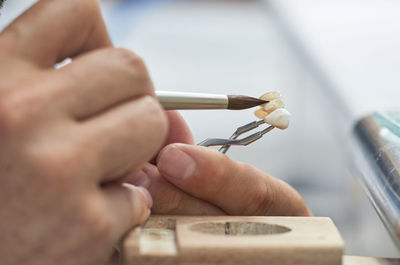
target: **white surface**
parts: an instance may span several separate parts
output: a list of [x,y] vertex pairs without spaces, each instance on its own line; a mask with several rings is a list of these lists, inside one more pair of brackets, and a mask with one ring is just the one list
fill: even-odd
[[349,115],[357,117],[378,109],[390,109],[395,108],[400,109],[399,99],[400,93],[400,2],[391,0],[272,0],[270,3],[296,36],[302,46],[332,83],[337,92],[350,109]]

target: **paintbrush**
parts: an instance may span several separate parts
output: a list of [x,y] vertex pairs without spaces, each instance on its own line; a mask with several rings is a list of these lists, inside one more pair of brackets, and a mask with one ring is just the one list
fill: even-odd
[[270,102],[248,96],[236,95],[206,94],[202,93],[175,92],[169,91],[155,91],[156,95],[163,108],[167,110],[177,110],[200,109],[220,109],[239,110],[251,108],[260,105]]

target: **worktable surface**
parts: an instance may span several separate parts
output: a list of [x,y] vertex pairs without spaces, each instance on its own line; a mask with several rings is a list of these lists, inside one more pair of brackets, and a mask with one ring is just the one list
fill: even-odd
[[343,265],[398,265],[400,264],[400,260],[398,259],[385,259],[375,258],[363,257],[349,256],[345,256],[343,261]]

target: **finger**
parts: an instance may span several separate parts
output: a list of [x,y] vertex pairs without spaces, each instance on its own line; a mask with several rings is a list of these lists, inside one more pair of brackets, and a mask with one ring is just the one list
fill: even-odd
[[133,174],[126,181],[136,186],[141,186],[148,189],[153,199],[153,206],[152,210],[153,214],[187,215],[212,215],[216,216],[225,215],[227,214],[217,207],[204,201],[189,195],[169,182],[161,176],[156,166],[148,163],[139,173]]
[[162,150],[158,160],[157,166],[161,173],[172,183],[184,191],[196,197],[214,204],[230,215],[309,215],[310,213],[303,200],[299,194],[287,184],[266,174],[251,166],[234,161],[213,149],[196,146],[180,144],[173,144]]
[[167,140],[165,144],[166,145],[173,143],[179,143],[194,144],[194,141],[193,136],[187,124],[181,115],[176,111],[166,111],[170,126],[169,127],[169,132]]
[[103,193],[105,197],[107,208],[109,212],[106,214],[110,217],[111,236],[111,240],[116,243],[128,230],[137,225],[144,223],[150,215],[150,210],[152,206],[152,200],[150,194],[146,189],[127,184],[121,184],[117,185],[110,185],[103,189]]
[[63,93],[62,102],[60,106],[77,119],[83,119],[111,107],[144,95],[154,95],[153,86],[145,65],[141,58],[127,50],[119,48],[107,48],[100,50],[94,51],[76,58],[72,63],[59,70],[54,73],[62,86],[61,92]]
[[85,139],[88,151],[94,162],[93,170],[103,183],[120,179],[128,171],[139,171],[143,166],[158,150],[166,138],[167,128],[167,123],[164,112],[157,101],[152,97],[146,96],[113,108],[104,113],[87,120],[81,124],[81,136]]
[[[194,139],[190,129],[189,128],[187,124],[181,115],[176,111],[166,111],[167,119],[168,117],[169,126],[169,130],[167,139],[163,145],[163,147],[170,144],[175,143],[179,143],[194,144]],[[156,162],[156,157],[152,159],[152,163],[155,164]]]
[[43,67],[48,67],[68,57],[72,57],[80,53],[100,47],[110,46],[111,42],[102,18],[98,2],[95,0],[75,0],[63,1],[43,0],[38,2],[4,30],[3,35],[9,41],[14,43],[11,56],[28,60]]

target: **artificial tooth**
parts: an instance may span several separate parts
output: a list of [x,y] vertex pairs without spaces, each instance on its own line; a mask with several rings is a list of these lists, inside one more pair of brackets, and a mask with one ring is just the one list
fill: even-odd
[[273,100],[266,104],[265,103],[264,110],[268,113],[270,113],[277,109],[286,107],[285,106],[285,105],[281,98],[280,98]]
[[288,128],[290,122],[291,116],[291,115],[286,109],[280,108],[267,115],[264,119],[264,121],[268,124],[275,127],[283,130]]
[[259,118],[259,119],[263,119],[269,114],[262,109],[264,108],[261,108],[259,109],[254,112],[255,116]]
[[281,98],[281,93],[278,91],[270,91],[272,92],[268,92],[264,94],[259,98],[266,101],[271,101],[276,99]]

